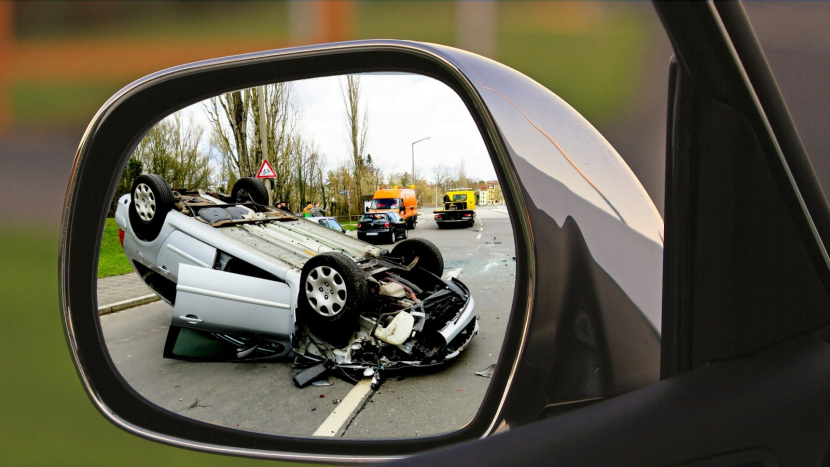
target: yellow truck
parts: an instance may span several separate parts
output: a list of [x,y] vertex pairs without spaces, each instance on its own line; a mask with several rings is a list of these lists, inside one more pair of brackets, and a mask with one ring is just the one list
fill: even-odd
[[476,215],[475,211],[476,201],[475,191],[471,188],[455,188],[446,192],[443,198],[443,209],[433,211],[435,221],[439,228],[449,225],[459,225],[467,227],[471,227],[475,224]]

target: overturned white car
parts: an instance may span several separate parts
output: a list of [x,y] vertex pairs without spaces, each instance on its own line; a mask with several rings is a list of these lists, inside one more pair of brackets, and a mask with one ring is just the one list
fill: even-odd
[[461,281],[442,279],[443,259],[435,245],[418,237],[403,241],[388,251],[323,226],[267,206],[268,194],[259,179],[243,178],[234,185],[231,195],[171,189],[158,175],[139,175],[130,193],[119,198],[116,214],[125,254],[143,281],[174,309],[163,357],[190,360],[246,361],[295,357],[296,365],[311,367],[293,378],[302,387],[327,369],[335,368],[347,373],[374,376],[378,382],[385,371],[440,365],[457,357],[479,330],[472,296]]

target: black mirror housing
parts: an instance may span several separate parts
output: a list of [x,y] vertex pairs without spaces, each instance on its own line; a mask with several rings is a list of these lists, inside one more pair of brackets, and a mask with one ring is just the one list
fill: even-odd
[[[523,75],[500,64],[466,52],[442,46],[400,41],[361,41],[257,53],[205,61],[164,70],[130,84],[106,102],[90,124],[78,150],[64,210],[60,254],[61,301],[68,343],[84,386],[99,411],[114,424],[134,434],[181,447],[235,455],[312,462],[362,462],[386,460],[479,438],[548,417],[574,401],[599,400],[651,384],[659,379],[662,260],[662,220],[640,184],[605,139],[563,100]],[[512,222],[516,254],[516,277],[514,298],[505,340],[486,396],[474,420],[458,431],[437,436],[389,441],[295,438],[242,431],[202,422],[169,412],[144,399],[120,376],[105,349],[94,292],[99,242],[110,200],[130,155],[146,131],[170,113],[219,93],[268,83],[342,74],[381,71],[418,73],[442,81],[460,96],[476,122],[494,165]],[[592,364],[598,369],[587,380],[582,370]],[[588,166],[602,166],[605,172],[586,173]],[[554,176],[564,168],[569,175],[559,180]]]

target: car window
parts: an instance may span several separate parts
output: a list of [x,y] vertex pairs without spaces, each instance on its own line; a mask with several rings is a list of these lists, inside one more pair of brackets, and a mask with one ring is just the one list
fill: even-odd
[[370,209],[396,209],[398,206],[398,200],[394,199],[375,199],[371,201]]
[[330,226],[335,230],[341,231],[339,230],[344,230],[340,223],[337,221],[333,219],[329,219],[328,221]]
[[329,227],[329,225],[326,219],[319,219],[318,222],[321,225],[327,227]]
[[467,195],[465,194],[454,194],[452,198],[453,201],[464,201],[467,199]]

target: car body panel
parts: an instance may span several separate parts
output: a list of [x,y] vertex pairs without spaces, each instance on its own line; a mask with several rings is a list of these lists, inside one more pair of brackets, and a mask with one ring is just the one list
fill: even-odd
[[554,93],[515,70],[480,56],[461,50],[431,44],[424,46],[461,67],[488,106],[488,110],[499,123],[499,129],[511,154],[520,180],[531,202],[562,227],[569,217],[576,221],[594,259],[619,284],[648,320],[654,331],[659,334],[662,308],[662,283],[663,221],[652,201],[629,167],[605,138],[570,105]]
[[171,325],[205,331],[258,336],[280,341],[290,348],[290,341],[294,331],[294,320],[290,287],[284,283],[200,267],[183,264],[179,268],[176,303]]
[[172,276],[179,277],[179,270],[180,264],[185,264],[207,268],[212,268],[216,257],[217,250],[209,245],[200,241],[194,239],[179,231],[173,231],[165,240],[157,256],[156,264],[162,269],[169,271]]

